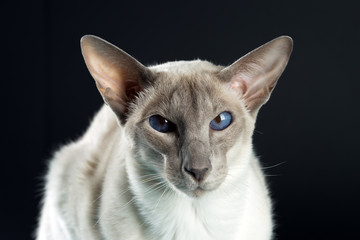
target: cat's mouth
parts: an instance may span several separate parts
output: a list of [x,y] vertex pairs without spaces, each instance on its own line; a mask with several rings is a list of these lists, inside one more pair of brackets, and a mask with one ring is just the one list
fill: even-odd
[[215,178],[210,175],[205,179],[200,180],[202,181],[197,181],[194,179],[186,175],[181,177],[171,175],[166,177],[171,186],[178,191],[180,191],[184,193],[190,197],[196,198],[201,197],[212,191],[216,189],[220,186],[224,179],[225,178]]
[[210,186],[207,184],[203,184],[199,183],[195,185],[185,190],[185,191],[183,190],[188,196],[196,198],[200,197],[210,192],[218,187],[219,186]]
[[185,184],[183,182],[180,184],[170,184],[174,187],[173,188],[184,193],[190,197],[196,198],[200,197],[204,195],[208,192],[209,192],[214,189],[213,188],[209,188],[205,186],[201,186],[204,185],[200,183],[194,184],[195,183]]

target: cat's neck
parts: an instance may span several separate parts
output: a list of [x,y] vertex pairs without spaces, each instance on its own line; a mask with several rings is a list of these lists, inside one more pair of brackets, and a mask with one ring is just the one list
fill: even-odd
[[136,204],[140,210],[140,214],[144,222],[148,229],[148,234],[153,235],[153,239],[192,239],[196,236],[197,239],[231,239],[232,234],[236,233],[237,224],[240,220],[245,203],[239,198],[240,194],[246,195],[247,188],[245,183],[242,188],[238,189],[236,193],[230,192],[220,189],[205,196],[195,199],[178,192],[163,189],[155,190],[137,199]]

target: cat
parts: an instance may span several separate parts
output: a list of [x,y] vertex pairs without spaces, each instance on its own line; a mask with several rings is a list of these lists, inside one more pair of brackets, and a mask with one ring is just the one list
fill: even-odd
[[279,37],[254,50],[227,67],[219,66],[202,60],[172,62],[146,67],[122,50],[100,38],[87,34],[81,40],[81,49],[87,66],[105,103],[93,120],[89,128],[81,138],[61,148],[50,163],[46,181],[43,204],[36,236],[38,240],[100,240],[161,240],[224,239],[267,240],[273,237],[272,205],[262,169],[252,147],[252,136],[257,114],[261,106],[269,99],[270,95],[287,64],[292,50],[292,38],[285,36]]

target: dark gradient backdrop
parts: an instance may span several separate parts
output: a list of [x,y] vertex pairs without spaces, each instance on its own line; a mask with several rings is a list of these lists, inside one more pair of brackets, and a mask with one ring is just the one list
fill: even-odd
[[63,1],[46,0],[42,1],[24,1],[1,4],[1,95],[2,99],[1,172],[0,239],[29,239],[36,223],[40,198],[40,180],[52,151],[83,133],[91,118],[103,102],[84,63],[79,49],[79,40],[82,35],[91,33],[102,37],[122,48],[146,65],[174,60],[206,59],[222,65],[229,64],[247,52],[280,35],[290,35],[294,40],[294,50],[288,66],[274,92],[270,101],[260,112],[254,139],[256,151],[260,156],[267,173],[275,203],[278,239],[360,239],[359,213],[359,165],[359,62],[360,26],[358,4],[345,1],[216,1],[192,2],[178,1],[87,1],[83,0]]

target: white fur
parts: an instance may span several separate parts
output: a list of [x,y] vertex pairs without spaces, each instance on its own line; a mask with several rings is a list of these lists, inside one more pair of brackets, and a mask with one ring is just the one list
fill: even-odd
[[[189,240],[196,239],[244,239],[259,240],[270,239],[272,232],[271,205],[263,176],[257,159],[254,157],[250,140],[244,145],[236,144],[228,153],[229,173],[226,179],[219,188],[198,198],[192,198],[178,191],[168,187],[160,187],[155,190],[147,189],[136,174],[135,167],[132,157],[128,150],[132,143],[125,137],[124,129],[119,126],[115,116],[105,105],[95,118],[88,131],[80,140],[65,147],[58,152],[51,163],[50,170],[47,180],[45,200],[37,240],[98,239],[158,240],[163,239]],[[86,162],[94,162],[98,165],[95,170],[91,172],[92,178],[85,178],[91,169]]]
[[[226,68],[205,61],[173,62],[147,68],[120,49],[95,36],[87,35],[82,38],[81,43],[84,59],[104,99],[111,107],[104,106],[96,116],[90,127],[81,139],[66,146],[56,153],[51,163],[46,181],[44,202],[37,235],[37,240],[196,240],[233,240],[270,240],[272,236],[271,202],[261,168],[252,148],[252,135],[256,116],[259,109],[268,99],[287,63],[292,50],[292,39],[285,36],[273,40],[254,50]],[[209,126],[203,123],[215,117],[205,114],[222,102],[212,106],[204,104],[205,98],[198,98],[205,110],[196,113],[196,122],[188,120],[187,130],[184,146],[178,147],[179,143],[174,140],[176,135],[161,135],[144,122],[149,118],[142,116],[142,108],[159,115],[150,111],[157,103],[146,102],[153,98],[144,96],[159,93],[174,99],[170,106],[184,116],[192,111],[181,111],[192,105],[193,95],[213,94],[206,100],[212,101],[221,98],[235,109],[232,128],[212,140],[229,140],[229,144],[225,146],[212,141],[217,151],[215,155],[209,145],[200,145],[209,141]],[[203,88],[183,88],[180,95],[169,91],[168,85],[179,81],[190,86],[189,79],[199,79]],[[206,170],[208,175],[205,180],[190,178],[196,173],[191,170]],[[151,81],[156,75],[157,81],[142,92],[137,92],[147,80]],[[136,105],[129,106],[129,102],[136,92],[140,94]],[[185,164],[196,163],[200,165],[188,170]],[[167,156],[159,150],[173,147]],[[127,120],[125,114],[129,108],[133,110]],[[189,144],[192,156],[186,152]],[[212,93],[206,86],[214,86]],[[190,142],[198,138],[207,140]],[[238,105],[232,105],[236,98]],[[239,137],[231,133],[240,133]],[[118,120],[125,125],[118,124]]]

